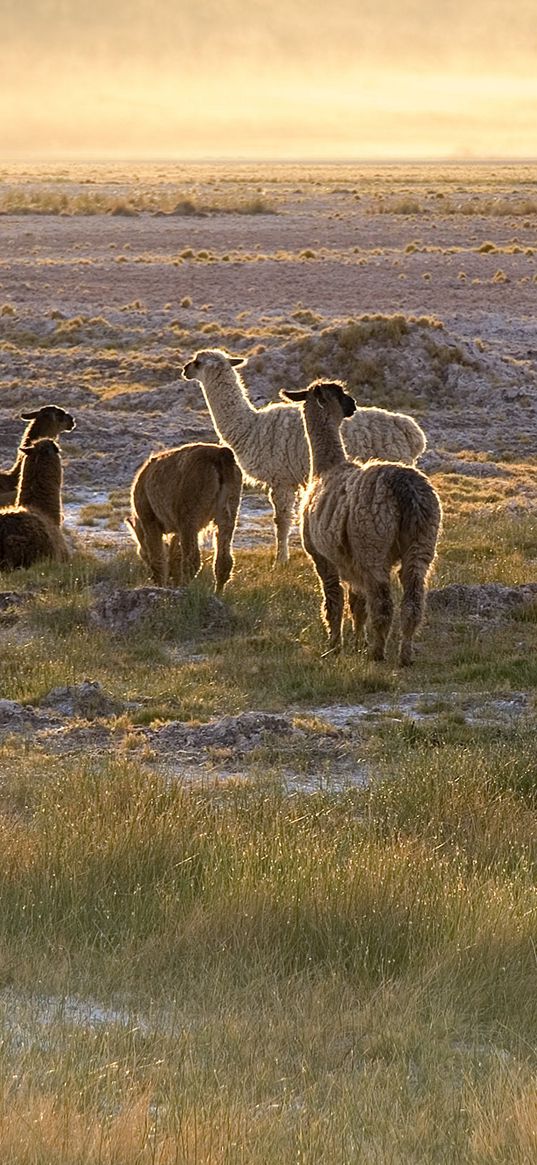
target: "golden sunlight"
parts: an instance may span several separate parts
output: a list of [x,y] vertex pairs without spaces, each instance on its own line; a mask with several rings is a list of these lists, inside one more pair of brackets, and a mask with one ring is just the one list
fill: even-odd
[[514,11],[506,0],[470,0],[464,7],[440,4],[435,11],[422,0],[406,6],[387,0],[374,4],[337,0],[328,13],[321,0],[247,4],[240,0],[221,6],[211,2],[171,4],[170,0],[141,0],[135,10],[123,0],[112,5],[61,4],[59,0],[28,0],[7,14],[5,33],[5,61],[0,89],[0,143],[4,159],[51,157],[245,157],[249,158],[532,157],[536,152],[537,86],[532,49],[534,38],[534,0],[522,0]]

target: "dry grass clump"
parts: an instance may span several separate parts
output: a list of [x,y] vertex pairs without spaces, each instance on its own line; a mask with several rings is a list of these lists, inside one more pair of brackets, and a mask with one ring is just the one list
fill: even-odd
[[507,216],[522,217],[537,214],[537,201],[531,199],[511,198],[498,198],[482,200],[476,197],[466,202],[455,204],[449,202],[444,204],[443,209],[444,213],[449,214],[480,215],[490,217],[502,217]]
[[277,357],[269,351],[252,358],[249,365],[254,383],[254,373],[261,376],[274,391],[282,386],[299,388],[315,379],[337,377],[344,380],[359,402],[415,410],[419,399],[437,399],[450,393],[450,386],[464,370],[476,368],[477,357],[462,344],[456,344],[446,337],[441,322],[433,317],[413,317],[400,314],[391,316],[378,314],[361,316],[341,324],[318,329],[289,343],[285,348],[285,369],[283,373],[281,355]]
[[204,201],[194,196],[177,199],[156,189],[129,193],[128,197],[97,191],[71,192],[39,186],[30,190],[16,188],[0,195],[0,212],[6,214],[80,215],[84,216],[105,214],[132,217],[144,212],[181,217],[196,216],[201,217],[214,214],[230,214],[253,215],[278,213],[275,205],[260,195],[248,196],[241,194],[236,198],[229,196],[218,200]]
[[423,205],[417,200],[411,197],[407,197],[401,200],[380,201],[373,206],[373,212],[380,214],[411,215],[418,215],[423,213],[424,209]]
[[298,323],[308,327],[317,328],[322,322],[322,316],[310,309],[299,306],[291,313],[292,318]]

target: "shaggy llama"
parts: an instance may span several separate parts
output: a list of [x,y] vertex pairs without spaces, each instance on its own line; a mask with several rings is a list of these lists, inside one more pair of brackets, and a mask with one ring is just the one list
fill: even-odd
[[423,618],[427,577],[435,557],[442,515],[439,497],[425,476],[414,468],[390,462],[375,462],[363,467],[347,459],[340,432],[342,418],[351,416],[356,408],[355,400],[336,383],[317,383],[302,391],[285,392],[286,399],[303,405],[303,418],[310,454],[310,478],[301,509],[303,547],[312,558],[324,591],[324,614],[329,632],[329,651],[340,651],[344,601],[342,582],[347,583],[349,606],[358,643],[367,623],[367,646],[372,660],[384,660],[386,643],[394,614],[390,575],[396,565],[402,586],[400,666],[411,664],[413,638]]
[[[131,517],[127,520],[138,547],[139,556],[148,565],[154,582],[160,586],[166,585],[169,576],[176,585],[187,585],[196,575],[201,565],[199,533],[213,522],[215,527],[215,553],[213,567],[217,592],[222,592],[234,568],[231,547],[241,495],[242,475],[230,448],[198,442],[151,455],[137,473],[131,488]],[[168,552],[164,540],[164,535],[172,535]]]
[[71,431],[75,428],[76,422],[72,415],[58,405],[47,405],[37,409],[26,411],[20,414],[21,419],[29,422],[22,437],[15,462],[9,470],[0,471],[0,506],[14,505],[16,499],[19,479],[24,457],[23,447],[40,438],[47,437],[57,440],[61,432]]
[[51,438],[40,438],[35,442],[21,447],[23,457],[15,506],[0,509],[0,570],[11,570],[29,566],[42,559],[65,561],[69,558],[69,549],[60,528],[62,518],[61,497],[62,477],[61,454],[58,446]]
[[[200,350],[183,369],[183,378],[199,380],[216,431],[221,440],[230,445],[246,478],[263,486],[267,490],[273,508],[277,550],[276,561],[283,564],[289,560],[288,541],[296,495],[299,487],[307,481],[309,468],[308,450],[300,417],[295,410],[280,402],[257,409],[251,403],[237,368],[245,364],[245,359],[232,357],[220,349]],[[357,408],[352,422],[345,426],[345,445],[350,455],[363,461],[373,457],[382,457],[412,463],[425,449],[426,441],[424,433],[413,419],[405,415],[374,408]]]

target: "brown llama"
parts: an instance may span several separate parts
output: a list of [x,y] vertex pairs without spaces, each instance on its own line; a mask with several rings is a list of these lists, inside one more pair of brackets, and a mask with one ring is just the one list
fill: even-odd
[[60,529],[62,517],[61,498],[62,476],[61,454],[58,446],[51,438],[40,438],[36,442],[20,447],[23,455],[16,505],[0,509],[0,570],[7,571],[29,566],[42,559],[67,561],[69,557],[68,545]]
[[42,437],[49,437],[56,440],[61,432],[68,432],[75,428],[76,422],[72,415],[58,405],[47,405],[34,410],[27,410],[20,414],[21,419],[29,422],[22,437],[15,462],[9,470],[0,471],[0,506],[10,506],[15,503],[20,474],[23,461],[23,446]]
[[[213,566],[217,593],[222,591],[233,570],[232,542],[241,495],[242,475],[231,450],[227,447],[200,443],[193,443],[151,455],[138,472],[131,487],[131,516],[127,521],[137,544],[139,556],[148,566],[154,582],[160,586],[166,585],[169,577],[174,585],[188,585],[201,567],[199,533],[211,524],[215,526],[215,552]],[[172,535],[168,548],[164,541],[164,535]]]
[[371,658],[382,662],[393,616],[390,576],[396,566],[402,586],[400,666],[412,663],[413,638],[423,618],[427,580],[435,555],[442,514],[439,496],[423,473],[399,463],[372,462],[363,466],[347,459],[339,430],[344,417],[351,416],[357,405],[338,383],[315,383],[305,390],[282,393],[290,402],[303,404],[303,418],[310,454],[310,476],[302,507],[302,535],[304,548],[313,560],[324,592],[324,614],[329,632],[329,651],[340,651],[344,603],[343,581],[347,586],[349,606],[358,642],[367,624],[367,646]]

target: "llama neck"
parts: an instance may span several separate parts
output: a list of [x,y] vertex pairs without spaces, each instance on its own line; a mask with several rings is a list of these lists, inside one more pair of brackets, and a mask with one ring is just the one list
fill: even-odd
[[20,477],[16,503],[17,505],[39,510],[49,518],[58,528],[62,521],[61,490],[62,477],[60,465],[54,473],[49,472],[48,476],[35,471],[34,463],[26,456]]
[[20,443],[23,446],[36,440],[39,436],[49,435],[39,431],[39,428],[37,418],[30,420],[26,427]]
[[21,474],[24,454],[20,452],[22,445],[29,444],[38,437],[43,437],[42,433],[37,431],[37,421],[30,421],[27,425],[22,435],[18,453],[12,467],[2,474],[2,479],[9,479],[15,487],[19,481]]
[[20,442],[19,449],[16,459],[10,469],[3,472],[1,476],[5,489],[9,481],[15,488],[17,486],[21,472],[24,459],[24,454],[19,450],[22,446],[35,440],[38,436],[43,435],[38,432],[37,420],[33,419],[27,424]]
[[310,477],[320,476],[347,460],[345,449],[341,437],[339,425],[329,416],[325,410],[321,411],[316,402],[307,402],[304,412],[304,421],[310,454]]
[[3,471],[0,475],[2,482],[2,487],[7,489],[10,484],[15,489],[18,483],[24,457],[23,453],[19,453],[15,461],[9,470]]
[[257,411],[246,397],[243,384],[236,372],[232,368],[218,369],[206,376],[206,380],[202,384],[203,393],[216,430],[222,439],[234,448],[240,445],[245,432],[249,430],[253,416]]

